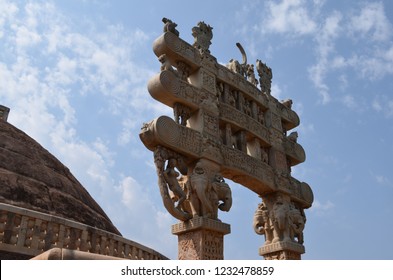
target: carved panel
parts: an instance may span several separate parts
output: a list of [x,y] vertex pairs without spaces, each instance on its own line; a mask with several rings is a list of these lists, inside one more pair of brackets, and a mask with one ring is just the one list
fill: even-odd
[[222,103],[220,106],[220,115],[221,119],[231,123],[238,127],[242,127],[246,130],[262,140],[266,143],[269,143],[269,133],[266,127],[254,119],[236,110],[231,106],[227,104]]
[[216,91],[216,83],[215,76],[206,71],[201,71],[202,79],[202,86],[207,90],[213,93],[217,92]]

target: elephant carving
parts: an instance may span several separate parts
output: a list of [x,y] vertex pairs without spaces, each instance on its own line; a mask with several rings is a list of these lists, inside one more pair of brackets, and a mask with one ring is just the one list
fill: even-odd
[[212,190],[210,196],[211,201],[213,206],[213,213],[212,218],[218,219],[217,218],[218,208],[222,211],[228,212],[230,209],[232,205],[232,195],[231,190],[229,186],[220,174],[216,174],[214,178],[214,180],[212,184]]
[[211,186],[209,183],[208,176],[206,171],[200,162],[198,162],[195,167],[190,177],[191,190],[190,201],[191,210],[193,216],[197,216],[210,217],[213,211],[213,207],[208,197],[208,193],[210,192]]
[[218,208],[222,211],[229,211],[232,205],[232,194],[229,186],[220,174],[215,174],[212,180],[200,162],[198,162],[189,178],[188,182],[185,184],[187,191],[187,202],[184,206],[185,211],[189,211],[193,217],[200,216],[218,220]]
[[292,240],[296,241],[300,244],[304,244],[303,232],[305,225],[306,220],[303,212],[298,209],[294,207],[290,207],[292,208],[289,213],[289,214],[290,236]]
[[270,217],[269,216],[269,212],[266,205],[263,202],[259,204],[257,209],[254,215],[253,223],[253,227],[255,232],[260,235],[265,235],[265,245],[267,245],[271,243],[273,238],[273,228]]
[[274,229],[273,234],[274,236],[272,242],[273,243],[280,241],[291,241],[290,235],[289,220],[289,202],[285,201],[280,195],[278,195],[272,209],[271,217]]

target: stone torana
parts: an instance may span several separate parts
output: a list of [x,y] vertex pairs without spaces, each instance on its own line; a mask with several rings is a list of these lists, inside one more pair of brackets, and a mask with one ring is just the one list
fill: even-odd
[[200,21],[192,30],[195,41],[192,45],[181,39],[173,21],[164,17],[164,33],[154,41],[153,50],[161,65],[159,73],[150,79],[147,89],[152,97],[173,109],[174,117],[161,116],[143,125],[140,137],[145,146],[153,152],[158,179],[158,184],[164,206],[180,222],[172,226],[172,233],[178,235],[178,259],[223,259],[223,237],[230,232],[230,225],[218,220],[218,210],[229,211],[232,205],[231,190],[225,179],[229,179],[249,189],[261,197],[261,203],[257,205],[253,221],[254,232],[265,236],[265,241],[258,253],[266,259],[299,259],[305,251],[303,233],[306,221],[304,210],[312,206],[313,194],[309,185],[291,176],[291,167],[305,161],[305,153],[301,145],[297,143],[298,133],[291,130],[299,125],[299,117],[292,109],[292,100],[279,101],[271,95],[272,70],[259,59],[254,64],[248,64],[246,54],[240,43],[236,44],[242,55],[242,62],[232,58],[227,65],[220,65],[209,50],[213,36],[212,26]]

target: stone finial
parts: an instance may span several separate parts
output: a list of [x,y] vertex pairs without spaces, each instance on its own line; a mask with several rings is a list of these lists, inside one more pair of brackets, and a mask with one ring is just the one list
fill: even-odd
[[1,105],[0,106],[0,120],[5,121],[7,121],[10,110],[8,107]]
[[256,68],[260,79],[259,80],[260,85],[261,89],[262,92],[267,94],[270,95],[271,93],[272,72],[272,71],[270,67],[269,67],[264,63],[260,60],[257,59],[256,64]]
[[162,21],[164,24],[163,32],[170,32],[174,34],[178,37],[179,37],[179,31],[176,29],[177,25],[176,23],[169,19],[164,17],[162,20]]
[[212,27],[201,21],[196,26],[192,28],[192,35],[194,38],[194,42],[193,46],[198,49],[202,53],[200,54],[206,53],[210,53],[209,48],[211,44],[211,39],[213,38]]

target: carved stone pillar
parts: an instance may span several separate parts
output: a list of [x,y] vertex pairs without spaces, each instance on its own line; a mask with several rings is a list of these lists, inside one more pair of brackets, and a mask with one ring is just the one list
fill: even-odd
[[195,217],[185,222],[182,222],[172,225],[172,233],[178,236],[178,260],[220,260],[224,259],[224,235],[229,234],[230,232],[230,225],[217,220],[201,217]]
[[305,254],[305,249],[303,245],[293,242],[288,241],[290,242],[278,242],[271,244],[267,245],[263,245],[263,246],[259,248],[259,255],[264,257],[265,260],[301,260],[301,254]]
[[266,260],[301,260],[301,254],[305,253],[305,249],[303,245],[303,231],[306,220],[303,209],[290,200],[290,197],[284,194],[277,192],[263,197],[263,202],[259,204],[254,216],[254,229],[257,234],[265,235],[265,242],[263,246],[259,248],[259,255],[263,256]]

